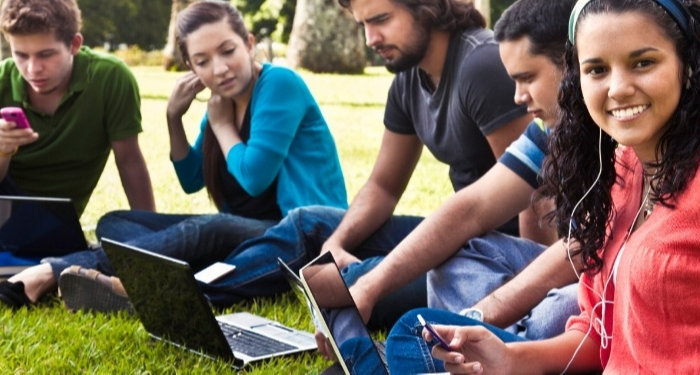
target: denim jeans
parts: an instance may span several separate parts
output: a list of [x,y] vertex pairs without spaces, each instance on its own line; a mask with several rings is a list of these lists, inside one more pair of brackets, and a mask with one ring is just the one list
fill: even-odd
[[[386,342],[386,360],[391,374],[409,374],[445,372],[443,362],[432,357],[431,352],[432,347],[435,343],[426,342],[422,336],[423,328],[416,317],[419,313],[426,321],[432,324],[467,326],[480,325],[488,329],[504,342],[525,341],[526,339],[495,327],[457,314],[441,310],[426,308],[421,308],[406,313],[397,323],[391,331]],[[340,351],[351,374],[371,374],[380,373],[382,364],[378,362],[377,357],[370,352],[374,349],[370,340],[366,338],[356,338],[346,342],[341,346]]]
[[[497,232],[492,232],[484,236],[470,240],[465,247],[440,266],[428,273],[428,307],[456,313],[475,304],[496,289],[514,277],[544,250],[544,246],[525,239],[514,237]],[[524,318],[505,330],[531,340],[545,339],[561,334],[569,316],[580,314],[577,298],[577,283],[562,288],[551,290],[543,301]]]
[[[229,305],[248,298],[273,296],[289,290],[289,285],[277,264],[277,258],[280,258],[295,272],[319,255],[322,246],[338,226],[344,215],[346,210],[321,206],[310,206],[292,210],[279,224],[268,229],[262,236],[246,241],[228,255],[224,262],[237,265],[236,271],[210,284],[201,285],[203,290],[215,305]],[[353,255],[362,260],[386,255],[418,225],[423,218],[408,216],[393,216],[365,241],[352,251]],[[357,264],[344,271],[346,282],[354,283],[355,279],[376,265],[377,258],[369,262]],[[411,284],[425,293],[425,279],[421,284]],[[424,296],[417,304],[425,306],[426,301]],[[408,302],[402,306],[415,305]]]
[[[367,328],[371,330],[391,329],[398,319],[405,313],[413,309],[427,306],[427,296],[426,275],[424,274],[415,279],[408,284],[384,297],[374,307],[370,318],[367,324]],[[345,283],[349,286],[354,285],[358,278],[371,271],[385,256],[379,256],[365,259],[360,263],[353,263],[341,270]],[[357,336],[363,327],[355,327],[357,330],[349,330],[345,332],[345,336],[350,337]]]
[[[345,214],[345,210],[320,206],[312,206],[293,210],[275,226],[272,222],[261,222],[227,214],[191,216],[154,214],[136,211],[110,213],[101,219],[96,230],[98,235],[189,262],[196,271],[216,261],[222,261],[237,266],[236,270],[210,284],[199,283],[202,289],[214,305],[228,306],[247,299],[258,297],[270,297],[289,290],[289,286],[277,263],[278,256],[296,272],[319,254],[323,244],[335,230]],[[362,260],[386,255],[418,225],[423,218],[408,216],[393,216],[352,253]],[[103,250],[98,249],[94,251],[84,251],[60,258],[48,258],[43,261],[51,264],[56,278],[64,268],[74,264],[97,269],[106,274],[114,274]],[[410,291],[397,293],[413,295],[415,299],[402,299],[402,306],[389,301],[389,305],[401,306],[389,315],[395,319],[410,308],[426,305],[425,278],[409,285],[423,292]],[[379,261],[375,259],[369,262],[357,264],[345,271],[346,279],[353,282]]]
[[[274,225],[275,221],[262,221],[225,213],[206,215],[164,214],[135,210],[133,211],[114,211],[103,216],[98,223],[96,230],[98,238],[108,238],[150,251],[188,262],[195,272],[217,261],[221,261],[227,257],[231,251],[247,239],[262,235],[266,229]],[[42,262],[49,263],[57,280],[63,270],[72,265],[79,265],[86,268],[96,269],[108,275],[115,274],[102,248],[78,252],[62,257],[45,258]]]

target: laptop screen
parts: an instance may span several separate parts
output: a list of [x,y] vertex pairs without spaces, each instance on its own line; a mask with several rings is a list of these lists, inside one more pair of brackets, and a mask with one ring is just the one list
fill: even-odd
[[[342,357],[340,348],[349,338],[362,337],[372,340],[370,335],[345,282],[330,252],[325,252],[300,270],[302,278],[308,288],[310,296],[322,314],[320,314],[331,337],[329,338],[336,351],[337,356]],[[387,375],[389,372],[373,340],[373,350],[366,354],[375,357],[369,360],[382,364]]]
[[293,292],[297,297],[298,300],[306,305],[311,316],[315,328],[319,330],[324,330],[317,315],[313,307],[311,300],[307,294],[302,281],[281,258],[278,258],[278,263]]
[[147,332],[153,337],[215,357],[227,360],[235,360],[230,347],[221,331],[209,304],[196,282],[192,271],[187,263],[136,248],[130,247],[108,239],[102,238],[102,245],[117,275],[120,279],[138,316]]
[[33,257],[59,256],[87,249],[87,244],[74,207],[70,199],[14,196],[0,196],[0,246],[2,250],[9,251],[18,256]]

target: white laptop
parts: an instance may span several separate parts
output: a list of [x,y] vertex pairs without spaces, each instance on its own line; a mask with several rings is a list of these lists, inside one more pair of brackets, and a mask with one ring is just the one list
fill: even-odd
[[233,367],[240,368],[249,363],[273,357],[317,349],[315,339],[311,333],[294,329],[268,319],[245,312],[215,316],[209,303],[199,286],[188,263],[140,249],[108,239],[102,238],[102,245],[117,275],[120,279],[139,318],[147,332],[153,337],[209,357],[229,361]]

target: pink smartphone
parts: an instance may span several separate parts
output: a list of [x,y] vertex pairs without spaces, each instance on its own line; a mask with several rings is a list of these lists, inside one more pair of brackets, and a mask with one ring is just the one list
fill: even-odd
[[444,349],[451,351],[453,350],[445,340],[439,336],[433,327],[427,322],[424,319],[420,314],[417,314],[417,317],[421,325],[429,331],[432,335]]
[[31,127],[21,107],[6,107],[1,109],[0,110],[0,115],[5,121],[10,122],[14,122],[16,125],[16,129],[30,129]]

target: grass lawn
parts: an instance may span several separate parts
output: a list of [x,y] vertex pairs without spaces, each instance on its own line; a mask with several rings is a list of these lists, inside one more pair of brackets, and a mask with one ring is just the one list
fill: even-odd
[[[56,296],[46,298],[38,308],[13,312],[0,306],[0,374],[130,373],[134,374],[187,373],[229,373],[234,372],[226,365],[150,339],[136,318],[124,315],[70,313],[64,309]],[[381,140],[384,104],[392,76],[380,68],[370,68],[364,76],[320,75],[302,73],[320,105],[337,143],[350,201],[369,176]],[[172,213],[213,213],[215,209],[204,191],[189,196],[182,192],[169,159],[169,142],[165,117],[166,102],[178,73],[164,72],[158,68],[136,67],[134,71],[141,89],[144,132],[139,139],[150,171],[158,211]],[[430,214],[451,192],[446,166],[438,163],[426,150],[396,213],[422,215]],[[114,163],[110,161],[81,219],[82,225],[94,240],[94,227],[100,216],[109,211],[129,208]],[[313,330],[306,310],[291,293],[278,300],[261,299],[238,305],[228,311],[245,310],[271,318],[301,329]],[[320,372],[330,364],[313,352],[249,366],[242,372],[248,374],[312,374]],[[190,141],[196,137],[200,118],[205,109],[205,103],[195,101],[184,119]]]

